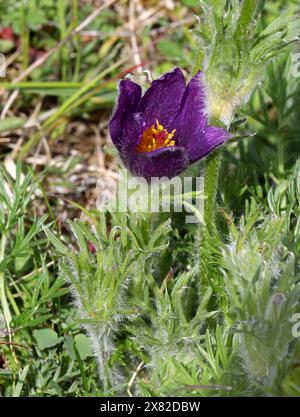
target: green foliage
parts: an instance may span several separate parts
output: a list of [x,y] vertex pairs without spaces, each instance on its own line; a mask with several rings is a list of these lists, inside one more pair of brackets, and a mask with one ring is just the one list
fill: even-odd
[[287,11],[265,28],[261,28],[260,17],[265,1],[245,0],[241,2],[234,0],[230,1],[224,0],[202,0],[201,4],[203,12],[203,18],[200,22],[199,32],[200,42],[200,49],[196,64],[197,69],[201,67],[203,63],[208,85],[208,108],[213,119],[220,120],[225,124],[229,125],[232,119],[235,107],[246,101],[260,78],[263,68],[275,57],[290,44],[296,41],[298,33],[296,28],[299,23],[299,18]]
[[[163,278],[157,267],[158,253],[167,249],[172,239],[170,221],[164,223],[140,214],[131,215],[114,213],[107,233],[107,218],[103,215],[92,231],[80,222],[71,223],[79,250],[70,252],[54,236],[47,234],[63,257],[61,268],[71,286],[76,305],[80,312],[80,322],[84,325],[93,342],[93,350],[98,362],[101,383],[105,393],[125,393],[127,387],[134,393],[144,395],[194,395],[199,396],[281,394],[289,390],[281,381],[289,375],[296,363],[299,341],[293,336],[291,318],[299,309],[300,290],[296,268],[296,255],[299,242],[299,227],[293,227],[299,208],[299,180],[300,164],[297,164],[284,191],[281,186],[269,190],[269,207],[261,208],[253,201],[237,227],[231,222],[228,240],[225,244],[216,231],[205,239],[205,262],[199,278],[199,266],[191,257],[188,269],[175,275],[169,273]],[[140,377],[134,386],[127,386],[137,366],[140,370]],[[94,249],[90,250],[89,241]]]
[[[122,381],[122,376],[117,372],[111,372],[108,365],[115,347],[115,338],[123,322],[137,316],[136,306],[130,303],[128,291],[134,284],[134,297],[140,297],[142,290],[142,282],[146,267],[152,268],[151,257],[166,246],[165,238],[171,230],[169,222],[164,223],[150,236],[148,219],[139,217],[131,219],[127,226],[127,214],[113,219],[119,223],[114,225],[109,234],[105,229],[106,216],[102,216],[101,221],[93,231],[81,222],[76,221],[70,224],[78,243],[78,251],[69,251],[48,229],[45,233],[59,252],[64,256],[64,260],[61,264],[61,271],[71,285],[71,290],[74,295],[76,305],[80,312],[80,323],[85,326],[92,340],[94,352],[98,361],[100,377],[104,390]],[[89,245],[93,245],[92,251]]]
[[[39,187],[31,173],[24,175],[19,164],[17,165],[14,179],[1,168],[0,172],[0,237],[1,246],[0,277],[1,295],[0,320],[0,355],[5,364],[0,370],[0,395],[10,396],[73,395],[82,395],[83,390],[97,394],[96,378],[92,377],[87,381],[83,371],[83,360],[93,377],[95,367],[91,360],[89,347],[85,336],[80,331],[80,326],[74,326],[75,311],[69,309],[63,297],[67,292],[63,278],[57,275],[52,266],[54,262],[50,252],[46,250],[47,240],[43,231],[50,227],[45,224],[45,217],[38,219],[31,204]],[[8,342],[16,344],[9,347]]]
[[[293,170],[300,151],[299,142],[299,126],[297,122],[300,116],[299,98],[300,92],[300,77],[292,76],[292,57],[285,54],[267,67],[263,84],[255,90],[248,105],[242,109],[242,114],[248,118],[248,125],[240,125],[239,130],[241,135],[255,134],[254,136],[245,138],[232,145],[230,150],[224,148],[223,172],[221,176],[223,187],[222,199],[226,210],[232,210],[239,216],[244,209],[244,201],[251,197],[264,205],[267,201],[268,192],[271,184],[281,185],[276,189],[283,197],[280,201],[281,208],[285,206],[284,195],[288,185],[287,177]],[[297,187],[293,186],[293,195],[298,195]],[[241,164],[241,160],[248,162]]]
[[34,330],[33,332],[33,336],[35,339],[37,343],[38,349],[42,350],[46,348],[50,348],[56,345],[62,341],[62,338],[59,338],[56,332],[51,329],[42,329],[38,330]]
[[26,16],[25,19],[26,25],[31,29],[35,31],[41,29],[42,24],[47,24],[49,17],[55,18],[55,10],[56,8],[54,2],[51,0],[23,0],[19,2],[8,1],[4,2],[0,5],[1,18],[3,26],[8,26],[13,28],[15,33],[21,33],[20,19],[19,18],[23,8]]
[[282,237],[283,219],[277,219],[267,218],[260,228],[249,233],[247,238],[240,233],[237,240],[227,245],[224,258],[224,263],[226,270],[226,278],[225,282],[228,293],[230,309],[233,316],[233,320],[238,322],[238,330],[241,334],[240,354],[246,371],[251,379],[255,382],[271,386],[278,373],[279,362],[284,361],[286,366],[290,366],[289,361],[293,362],[293,354],[291,347],[295,341],[291,331],[292,325],[289,320],[299,309],[298,301],[300,296],[300,288],[297,282],[299,278],[295,274],[295,256],[287,251],[282,245]]

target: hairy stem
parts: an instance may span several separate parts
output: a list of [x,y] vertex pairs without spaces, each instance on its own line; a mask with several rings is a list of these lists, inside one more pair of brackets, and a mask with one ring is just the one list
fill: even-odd
[[[207,157],[205,162],[204,183],[204,192],[205,196],[204,205],[204,219],[207,229],[210,230],[215,223],[216,215],[216,199],[220,165],[221,159],[221,150],[217,149],[211,154]],[[203,61],[203,52],[201,47],[196,55],[196,58],[193,66],[192,73],[194,76],[201,69]],[[215,119],[209,124],[221,127],[223,126],[220,120]],[[199,241],[202,241],[201,237]]]
[[218,183],[219,175],[219,171],[221,159],[221,151],[222,150],[218,149],[210,155],[209,155],[206,161],[206,164],[204,176],[204,191],[205,195],[204,206],[204,219],[207,229],[210,230],[215,223],[216,217],[216,199]]

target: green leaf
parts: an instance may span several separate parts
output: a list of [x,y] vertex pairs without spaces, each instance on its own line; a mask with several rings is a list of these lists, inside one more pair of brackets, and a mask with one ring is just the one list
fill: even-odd
[[53,233],[46,229],[44,229],[45,233],[47,236],[49,240],[56,249],[57,251],[66,256],[68,253],[68,251],[64,244],[56,237]]
[[62,341],[63,337],[58,337],[57,333],[51,329],[41,329],[39,330],[35,330],[33,331],[33,335],[38,344],[38,348],[41,350],[55,346]]
[[19,379],[16,385],[12,395],[14,397],[19,397],[22,391],[23,386],[26,379],[27,374],[30,368],[30,364],[27,364],[24,368],[20,374]]
[[13,130],[22,127],[25,123],[26,122],[24,119],[17,117],[9,117],[5,119],[0,121],[0,133],[3,132],[10,130]]
[[74,342],[75,344],[81,359],[84,360],[88,357],[92,355],[92,352],[90,342],[87,336],[86,335],[79,333],[81,334],[77,334],[74,338]]
[[287,374],[283,380],[281,387],[282,387],[283,394],[284,396],[299,397],[300,393],[300,367],[299,365],[295,365]]
[[0,40],[0,49],[1,53],[7,53],[11,51],[14,47],[14,43],[10,40]]

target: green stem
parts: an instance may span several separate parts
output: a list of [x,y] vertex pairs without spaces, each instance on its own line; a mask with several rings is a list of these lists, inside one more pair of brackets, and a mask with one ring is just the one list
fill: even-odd
[[[215,223],[216,217],[216,199],[221,158],[221,150],[217,149],[211,154],[207,157],[205,162],[204,183],[204,193],[205,197],[204,204],[204,219],[206,226],[206,228],[210,231]],[[197,71],[201,69],[203,61],[203,52],[201,47],[197,53],[194,65],[192,71],[193,75],[197,73]],[[211,120],[211,125],[222,127],[222,123],[218,120]],[[200,242],[200,247],[202,244]],[[199,240],[202,242],[202,239]]]
[[282,135],[279,135],[277,139],[277,146],[278,164],[278,173],[281,175],[283,175],[285,171],[284,162],[285,157],[284,152],[284,143]]
[[22,60],[22,69],[24,70],[28,67],[29,61],[29,51],[30,45],[29,32],[29,28],[27,27],[26,20],[26,6],[24,0],[22,2],[22,6],[20,9],[20,27],[21,31],[20,38],[21,42]]
[[[66,13],[66,9],[65,0],[58,0],[57,6],[58,8],[58,19],[60,27],[60,40],[64,39],[67,34],[66,24],[65,19]],[[67,77],[67,69],[68,53],[66,47],[67,46],[63,46],[60,51],[61,67],[61,72],[63,81],[66,81]]]
[[[220,167],[221,163],[221,149],[217,149],[206,158],[204,176],[204,194],[205,198],[204,203],[204,211],[203,216],[205,224],[205,230],[201,224],[200,226],[196,244],[200,251],[199,256],[199,262],[201,278],[202,283],[205,279],[205,264],[204,249],[206,244],[204,230],[211,234],[214,232],[216,219],[216,200]],[[201,48],[197,54],[193,70],[193,75],[199,70],[201,69],[203,60],[203,54]],[[222,127],[221,121],[215,119],[210,121],[211,125]]]
[[[74,43],[76,51],[75,65],[73,77],[73,81],[78,81],[81,64],[81,56],[82,56],[80,36],[76,35],[74,38]],[[72,6],[73,12],[71,26],[71,30],[75,29],[78,25],[78,0],[73,0]]]
[[221,151],[219,148],[206,158],[206,163],[204,177],[204,192],[205,196],[204,205],[204,219],[207,229],[210,230],[215,223],[216,217],[216,199],[218,183],[219,175],[219,171],[221,159]]
[[22,82],[18,83],[0,82],[0,88],[3,88],[7,90],[24,89],[75,89],[80,88],[86,83],[82,82],[66,82],[58,81],[56,82]]
[[[8,332],[10,329],[9,325],[12,317],[10,311],[9,306],[6,295],[5,282],[5,277],[4,272],[0,272],[0,299],[3,312],[7,327]],[[6,241],[7,241],[6,237],[3,233],[1,240],[0,247],[0,265],[3,260],[4,260],[5,254]]]

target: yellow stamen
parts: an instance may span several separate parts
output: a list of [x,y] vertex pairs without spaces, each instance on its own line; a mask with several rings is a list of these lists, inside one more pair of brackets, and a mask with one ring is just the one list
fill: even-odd
[[154,150],[166,147],[175,146],[175,140],[172,140],[176,131],[176,128],[170,133],[161,125],[156,118],[156,126],[153,125],[145,130],[143,133],[141,140],[136,149],[136,151],[140,153],[143,152],[150,152]]

